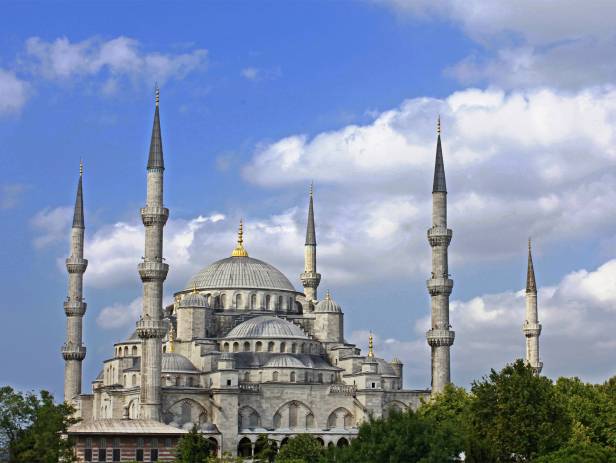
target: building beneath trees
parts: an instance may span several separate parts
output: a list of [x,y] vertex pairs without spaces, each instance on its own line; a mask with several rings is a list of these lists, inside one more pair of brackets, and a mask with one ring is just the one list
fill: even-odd
[[448,274],[447,254],[452,232],[447,227],[447,195],[439,126],[433,190],[433,223],[427,234],[433,254],[433,271],[427,287],[432,299],[432,326],[426,337],[432,352],[432,388],[412,391],[403,387],[403,365],[399,360],[378,358],[371,343],[366,355],[344,339],[344,312],[329,292],[319,299],[318,290],[321,277],[317,270],[317,246],[313,195],[310,191],[304,252],[305,266],[299,278],[304,290],[299,292],[287,277],[275,267],[249,255],[240,222],[237,240],[229,255],[205,267],[174,293],[174,304],[162,307],[163,283],[169,270],[162,253],[163,231],[169,212],[163,205],[164,163],[157,91],[155,112],[147,170],[147,201],[140,213],[145,227],[145,252],[138,268],[143,284],[143,308],[134,333],[127,339],[116,342],[88,394],[81,391],[81,364],[86,354],[81,335],[86,305],[82,297],[83,275],[87,267],[83,249],[85,228],[82,177],[80,173],[72,232],[71,256],[67,260],[70,293],[64,305],[67,318],[67,339],[61,351],[65,360],[65,400],[74,404],[82,421],[68,431],[75,438],[78,461],[171,461],[176,441],[196,424],[218,451],[250,457],[260,434],[266,434],[280,446],[297,433],[311,433],[325,445],[345,446],[358,433],[358,425],[369,417],[384,417],[393,410],[415,409],[432,392],[439,392],[450,380],[450,347],[455,339],[449,323],[449,296],[454,285]]

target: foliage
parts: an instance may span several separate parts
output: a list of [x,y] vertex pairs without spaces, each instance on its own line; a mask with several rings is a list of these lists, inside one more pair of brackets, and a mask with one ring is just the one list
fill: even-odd
[[255,462],[264,463],[270,463],[274,462],[277,454],[277,447],[276,443],[272,440],[268,438],[266,434],[260,434],[257,439],[255,446]]
[[534,460],[533,463],[616,463],[616,454],[612,450],[598,444],[589,442],[583,442],[581,443],[572,443],[556,451],[540,457]]
[[324,449],[316,438],[309,434],[300,434],[290,439],[286,445],[282,446],[275,461],[278,463],[318,463],[324,452]]
[[41,391],[40,397],[32,393],[21,393],[14,391],[10,386],[0,388],[0,426],[1,444],[9,452],[9,462],[34,462],[55,463],[60,460],[69,462],[74,460],[73,443],[71,439],[64,437],[69,426],[79,421],[73,417],[74,409],[68,404],[55,404],[52,395],[46,391]]
[[527,461],[541,455],[555,450],[566,444],[571,432],[571,421],[551,381],[547,378],[535,375],[532,369],[520,359],[499,372],[492,370],[489,377],[473,383],[471,390],[473,397],[470,408],[470,442],[466,453],[468,462],[492,462]]
[[361,425],[357,438],[353,440],[349,447],[329,450],[325,461],[345,463],[400,462],[435,463],[454,460],[462,450],[460,433],[453,424],[445,421],[439,422],[435,416],[446,408],[441,406],[441,410],[422,413],[416,413],[411,410],[403,412],[392,412],[388,418],[371,420]]
[[243,463],[244,459],[240,457],[230,455],[228,452],[224,452],[221,458],[219,458],[216,456],[211,456],[207,459],[207,463]]
[[176,448],[176,463],[206,463],[211,452],[211,442],[201,433],[200,433],[196,425],[193,426],[190,432],[181,437]]

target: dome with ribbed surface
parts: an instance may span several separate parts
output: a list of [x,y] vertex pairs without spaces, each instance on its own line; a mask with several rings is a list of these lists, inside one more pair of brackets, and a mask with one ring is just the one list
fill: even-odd
[[259,316],[250,319],[242,323],[231,330],[226,337],[229,338],[295,338],[308,339],[308,337],[300,327],[286,320],[271,316]]
[[317,303],[315,307],[315,313],[340,313],[341,309],[340,305],[335,302],[331,297],[329,290],[326,295],[325,299]]
[[275,290],[296,291],[288,279],[276,268],[260,260],[245,256],[234,256],[217,261],[197,273],[187,284],[185,290],[191,290],[195,288],[199,290],[206,290],[231,288]]
[[190,360],[181,354],[169,352],[163,352],[162,355],[162,372],[193,372],[197,370]]
[[205,297],[196,292],[192,292],[183,297],[180,303],[179,307],[192,307],[190,308],[196,307],[200,308],[207,307],[207,301]]
[[284,354],[282,355],[277,355],[269,360],[264,366],[266,368],[305,368],[306,366],[298,359],[288,354]]

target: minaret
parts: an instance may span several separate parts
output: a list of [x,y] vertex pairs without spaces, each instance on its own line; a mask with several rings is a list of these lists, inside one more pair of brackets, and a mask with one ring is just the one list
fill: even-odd
[[161,421],[161,341],[165,333],[165,329],[162,319],[162,306],[163,284],[168,272],[168,264],[163,262],[163,228],[168,218],[169,210],[163,206],[163,179],[164,165],[159,115],[159,91],[156,87],[156,103],[147,170],[147,206],[141,209],[142,221],[145,227],[145,252],[143,260],[137,267],[143,284],[143,299],[142,314],[137,324],[137,333],[142,341],[140,401],[140,418]]
[[314,217],[313,196],[313,187],[311,183],[310,191],[308,215],[306,234],[305,249],[305,266],[304,271],[300,276],[304,289],[306,300],[315,303],[317,300],[317,289],[321,279],[321,275],[317,273],[316,260],[316,238]]
[[539,338],[542,327],[538,322],[537,295],[537,290],[531,250],[531,241],[529,237],[528,246],[528,259],[527,274],[526,297],[526,318],[523,327],[523,331],[526,338],[526,342],[525,361],[534,371],[536,375],[540,374],[543,364],[539,359]]
[[85,229],[82,186],[83,170],[83,164],[80,162],[80,172],[77,190],[71,235],[71,254],[66,260],[66,267],[69,275],[67,299],[64,303],[64,308],[67,319],[67,332],[66,341],[62,347],[62,355],[65,361],[64,388],[64,401],[68,402],[81,393],[82,362],[86,355],[86,349],[82,342],[82,320],[86,310],[86,304],[83,300],[83,275],[86,270],[88,261],[83,258],[84,244],[84,233]]
[[432,393],[440,393],[450,381],[450,346],[454,343],[455,332],[450,330],[449,313],[449,297],[452,291],[453,283],[448,272],[448,249],[452,236],[452,230],[447,228],[447,194],[443,158],[441,144],[440,116],[437,125],[437,144],[432,199],[433,206],[432,219],[432,227],[427,231],[428,240],[432,249],[432,276],[427,282],[428,291],[431,297],[431,328],[426,334],[428,343],[431,347],[431,377]]

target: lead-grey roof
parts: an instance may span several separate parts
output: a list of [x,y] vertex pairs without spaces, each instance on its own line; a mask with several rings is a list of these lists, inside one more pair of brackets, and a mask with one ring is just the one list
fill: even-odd
[[331,297],[331,296],[328,290],[325,298],[316,304],[314,312],[317,313],[340,313],[341,309],[340,305],[335,302]]
[[72,228],[85,228],[84,215],[83,203],[82,180],[82,175],[80,175],[78,183],[74,213],[73,219]]
[[186,285],[185,290],[191,290],[195,288],[199,290],[228,289],[257,289],[295,291],[295,289],[289,280],[276,268],[260,260],[245,256],[238,256],[222,259],[213,263],[196,274]]
[[435,166],[433,188],[433,193],[438,192],[447,192],[444,165],[441,143],[441,138],[439,133],[437,140],[437,145]]
[[184,296],[180,302],[180,307],[193,307],[202,308],[207,307],[207,300],[203,296],[196,292],[192,292]]
[[166,352],[162,354],[162,372],[193,372],[197,370],[190,360],[184,356],[177,353]]
[[312,245],[316,246],[316,238],[314,218],[313,197],[312,189],[311,188],[309,203],[308,217],[306,234],[306,238],[305,245]]
[[333,366],[325,359],[319,355],[307,354],[280,353],[264,352],[239,352],[230,354],[235,358],[235,366],[239,369],[269,367],[276,365],[277,368],[288,367],[313,369],[330,370],[342,370],[340,368]]
[[264,367],[269,368],[305,368],[306,366],[297,358],[289,354],[284,354],[280,355],[274,356],[265,363]]
[[242,323],[234,328],[227,334],[226,338],[290,338],[309,339],[305,332],[297,325],[281,318],[266,315],[252,318]]
[[[155,112],[151,138],[147,169],[164,169],[164,163],[160,123],[158,101],[157,102]],[[158,98],[158,92],[157,94],[157,100]]]

